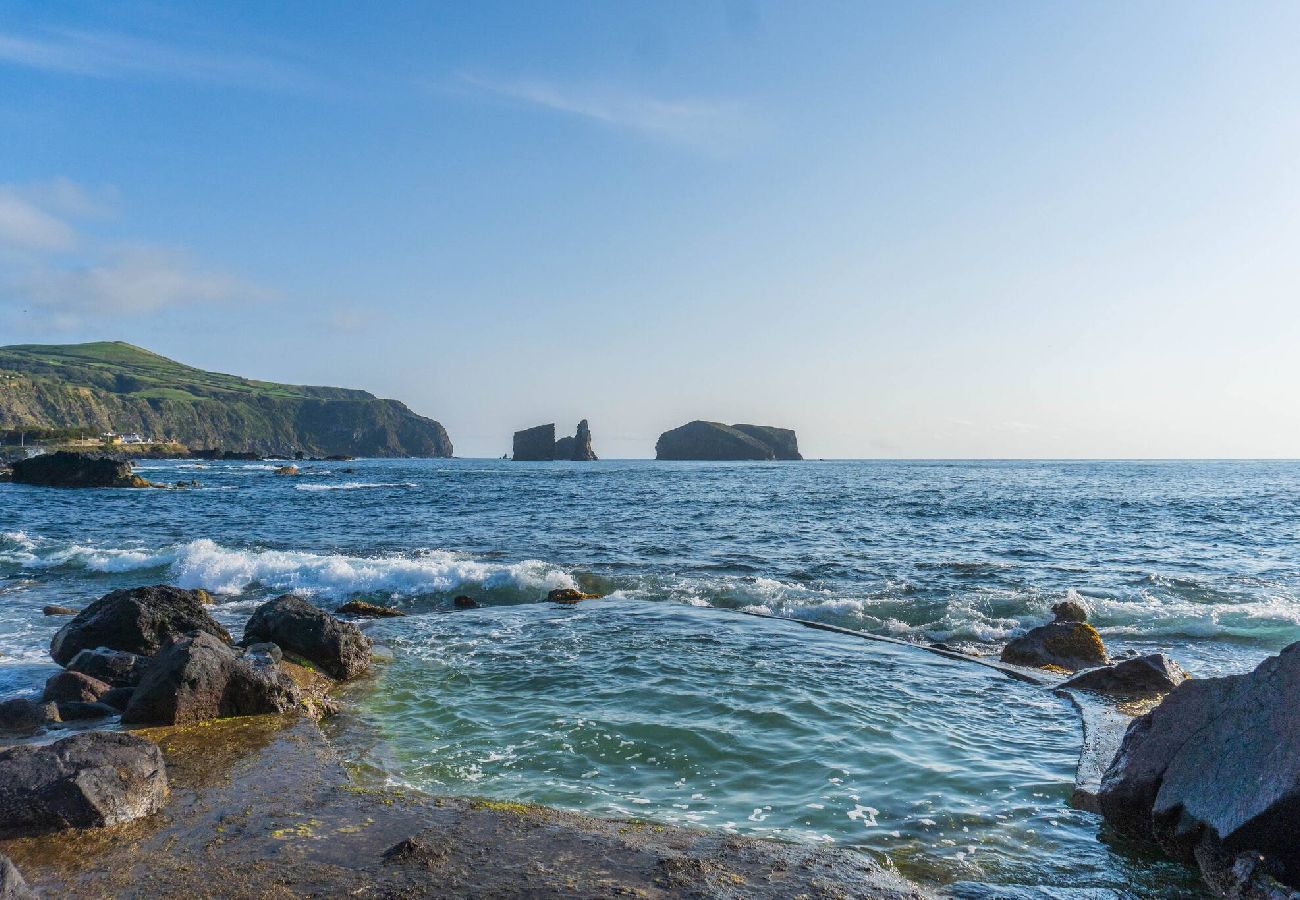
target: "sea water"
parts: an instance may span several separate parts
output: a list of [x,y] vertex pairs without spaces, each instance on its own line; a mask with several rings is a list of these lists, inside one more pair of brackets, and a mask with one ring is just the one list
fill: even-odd
[[[1245,670],[1300,636],[1300,464],[1281,462],[1093,462],[519,463],[467,460],[306,463],[299,477],[275,476],[272,464],[145,462],[141,474],[158,482],[198,479],[200,487],[169,491],[65,491],[0,484],[0,695],[34,691],[54,669],[45,649],[60,621],[39,612],[49,602],[77,607],[114,588],[165,581],[216,593],[214,613],[236,633],[258,603],[281,592],[299,591],[329,609],[353,596],[401,608],[409,617],[370,623],[367,630],[394,655],[355,698],[352,714],[369,738],[340,746],[394,781],[435,791],[529,801],[590,812],[861,849],[888,858],[908,875],[933,884],[973,882],[1103,889],[1138,896],[1186,896],[1198,890],[1193,874],[1111,841],[1096,816],[1068,808],[1080,730],[1071,708],[1048,691],[921,651],[818,631],[744,612],[814,620],[919,643],[940,641],[977,653],[994,653],[1008,637],[1050,618],[1049,605],[1067,597],[1083,602],[1111,650],[1165,651],[1200,677]],[[570,608],[542,602],[555,587],[579,587],[605,596]],[[473,595],[482,609],[450,611],[457,594]]]

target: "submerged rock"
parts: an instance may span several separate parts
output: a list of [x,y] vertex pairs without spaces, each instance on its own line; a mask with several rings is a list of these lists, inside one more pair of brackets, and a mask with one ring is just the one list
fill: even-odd
[[65,722],[84,720],[99,719],[117,716],[122,711],[110,705],[96,701],[66,701],[57,704],[61,720]]
[[457,609],[474,609],[482,606],[474,598],[466,595],[458,595],[453,600],[453,606]]
[[113,687],[109,684],[80,672],[65,670],[50,677],[46,682],[42,698],[43,702],[52,702],[59,704],[77,701],[86,702],[95,702]]
[[133,473],[131,463],[100,456],[64,451],[58,451],[15,462],[12,467],[12,480],[16,483],[44,486],[82,488],[142,488],[151,486],[148,482]]
[[551,602],[568,605],[573,605],[583,600],[592,599],[596,599],[599,595],[584,593],[576,589],[570,588],[565,588],[561,589],[555,589],[549,592],[546,599]]
[[1168,693],[1188,678],[1188,674],[1178,664],[1163,654],[1158,653],[1125,659],[1113,665],[1082,671],[1063,683],[1060,687],[1084,690],[1124,698],[1138,698],[1158,696]]
[[51,642],[51,657],[61,665],[67,665],[81,650],[101,648],[124,651],[144,656],[153,656],[168,640],[193,631],[208,633],[228,643],[231,637],[206,611],[199,593],[167,585],[157,585],[115,591],[94,602],[59,630]]
[[298,467],[293,465],[278,466],[274,471],[274,475],[285,476],[296,476],[300,474],[300,471]]
[[78,610],[67,607],[56,605],[48,605],[42,608],[43,615],[48,616],[72,616],[77,614]]
[[656,445],[656,460],[801,460],[794,431],[780,428],[744,424],[729,426],[721,423],[697,420],[661,434]]
[[113,825],[149,815],[163,807],[168,791],[164,760],[157,746],[144,738],[124,733],[97,731],[75,735],[45,746],[19,746],[0,752],[0,828],[47,827],[59,828]]
[[6,856],[0,854],[0,900],[37,900],[37,895],[30,890],[19,871]]
[[1210,883],[1229,877],[1220,869],[1245,852],[1261,853],[1290,885],[1300,884],[1300,752],[1300,704],[1300,643],[1294,643],[1247,674],[1183,681],[1155,709],[1130,724],[1120,749],[1103,777],[1099,799],[1102,814],[1115,829],[1139,838],[1154,839],[1167,853],[1189,862],[1198,862]]
[[1072,672],[1109,664],[1109,659],[1099,634],[1088,624],[1075,621],[1058,621],[1032,629],[1009,642],[1003,649],[1000,658],[1002,662],[1032,667],[1065,669]]
[[139,683],[150,662],[149,657],[105,647],[80,650],[66,665],[67,671],[85,674],[115,687],[133,686]]
[[546,424],[516,432],[513,437],[513,459],[517,461],[548,461],[554,459],[555,441],[555,424]]
[[334,610],[338,614],[372,617],[376,618],[395,617],[405,617],[406,613],[397,609],[378,605],[359,600],[351,600]]
[[372,643],[355,624],[338,620],[301,598],[291,594],[286,594],[267,602],[257,609],[245,628],[245,643],[270,642],[311,662],[333,677],[346,680],[365,673],[369,668]]
[[210,634],[201,633],[176,639],[156,656],[123,712],[122,722],[137,724],[187,724],[223,717],[286,712],[295,709],[301,700],[301,694],[293,679],[279,669],[280,648],[259,646],[242,649],[233,648]]
[[18,697],[0,700],[0,732],[26,733],[36,731],[49,725],[59,723],[61,719],[56,704],[27,697]]

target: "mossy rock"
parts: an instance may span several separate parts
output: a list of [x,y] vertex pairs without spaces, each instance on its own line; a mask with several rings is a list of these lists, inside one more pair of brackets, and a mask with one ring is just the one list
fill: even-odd
[[1086,623],[1059,621],[1033,629],[1008,643],[1001,652],[1002,662],[1031,667],[1061,669],[1071,672],[1108,664],[1109,658],[1101,638],[1096,629]]

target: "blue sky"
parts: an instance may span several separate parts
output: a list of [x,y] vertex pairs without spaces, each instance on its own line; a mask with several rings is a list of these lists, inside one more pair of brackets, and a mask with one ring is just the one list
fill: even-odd
[[124,339],[202,367],[276,380],[364,387],[443,421],[462,455],[500,455],[516,427],[589,418],[604,456],[648,456],[658,433],[694,417],[795,426],[809,456],[1067,457],[1300,456],[1300,4],[1291,2],[687,3],[20,3],[0,1],[0,343]]

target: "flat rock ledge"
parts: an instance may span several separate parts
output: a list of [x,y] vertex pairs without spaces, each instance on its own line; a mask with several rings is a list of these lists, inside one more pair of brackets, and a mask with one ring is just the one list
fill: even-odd
[[34,890],[46,896],[211,896],[215,884],[223,897],[304,896],[606,898],[610,897],[847,898],[921,899],[928,895],[867,855],[631,821],[611,821],[521,804],[433,797],[352,779],[314,722],[301,718],[257,716],[136,732],[158,742],[166,759],[173,797],[160,815],[119,826],[78,832],[75,842],[58,833],[0,839],[0,853],[10,857]]

